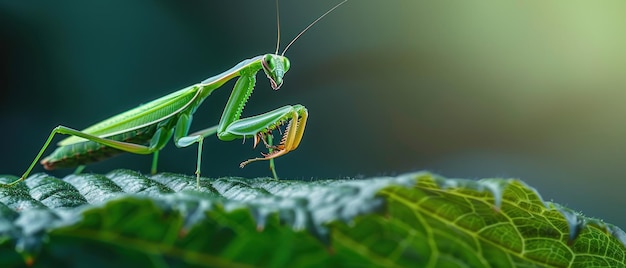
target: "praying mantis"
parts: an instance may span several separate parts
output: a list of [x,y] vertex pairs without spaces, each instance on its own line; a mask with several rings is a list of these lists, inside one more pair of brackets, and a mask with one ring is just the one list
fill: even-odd
[[[280,27],[277,2],[278,39],[275,53],[262,55],[244,60],[228,70],[205,80],[104,120],[80,131],[60,124],[52,130],[41,149],[25,172],[18,180],[5,184],[0,182],[0,187],[10,187],[26,179],[57,134],[71,135],[60,141],[56,150],[40,161],[46,170],[61,168],[78,167],[79,171],[84,165],[102,160],[124,152],[139,154],[153,154],[151,173],[156,173],[159,152],[173,137],[175,145],[180,148],[198,144],[197,160],[195,173],[197,186],[200,186],[201,160],[204,138],[216,134],[221,141],[252,138],[254,149],[261,142],[269,150],[260,157],[246,160],[240,164],[242,168],[249,163],[262,160],[269,160],[273,177],[277,179],[273,161],[277,157],[287,154],[298,147],[302,139],[308,116],[308,110],[302,104],[287,105],[262,114],[241,119],[242,112],[255,86],[257,73],[263,70],[273,90],[278,90],[282,85],[284,76],[290,67],[290,62],[284,55],[290,46],[307,30],[325,16],[346,2],[344,0],[313,21],[288,44],[279,56],[278,52],[280,44]],[[189,134],[194,112],[211,93],[229,81],[238,78],[217,125]],[[273,144],[273,133],[276,129],[282,133],[278,144]]]

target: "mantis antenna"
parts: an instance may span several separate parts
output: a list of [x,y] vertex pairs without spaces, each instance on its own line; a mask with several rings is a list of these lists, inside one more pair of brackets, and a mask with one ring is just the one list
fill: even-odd
[[276,49],[275,54],[278,54],[279,50],[280,42],[280,23],[279,6],[279,0],[276,0],[276,11],[277,29],[277,38]]
[[[285,56],[284,55],[290,46],[302,35],[310,28],[314,25],[320,20],[337,8],[349,0],[344,0],[333,7],[319,17],[314,21],[311,23],[296,36],[285,48],[281,54],[281,56]],[[278,14],[278,5],[277,7],[277,16]],[[278,43],[277,45],[277,53],[278,51]],[[280,35],[280,30],[279,32],[279,37]]]

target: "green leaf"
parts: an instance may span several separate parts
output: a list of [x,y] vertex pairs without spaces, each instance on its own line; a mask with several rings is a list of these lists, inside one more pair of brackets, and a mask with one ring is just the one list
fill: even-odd
[[[91,174],[69,175],[62,180],[43,174],[36,174],[12,188],[0,188],[0,267],[9,267],[22,265],[99,267],[124,266],[176,267],[199,266],[230,267],[319,267],[344,266],[424,267],[626,267],[626,234],[618,227],[585,217],[569,209],[543,200],[534,189],[517,180],[487,179],[478,181],[442,178],[426,173],[358,180],[277,181],[267,178],[201,178],[201,188],[196,188],[195,177],[164,173],[149,177],[128,170],[117,170],[104,175]],[[0,176],[2,182],[16,180],[15,176]]]

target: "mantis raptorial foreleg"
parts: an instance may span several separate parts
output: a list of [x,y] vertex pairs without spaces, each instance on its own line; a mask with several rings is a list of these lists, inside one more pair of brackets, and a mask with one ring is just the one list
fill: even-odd
[[[189,135],[187,135],[191,124],[192,118],[192,114],[181,114],[178,119],[174,133],[174,141],[176,146],[181,147],[186,147],[198,142],[198,160],[196,174],[199,178],[201,171],[201,166],[202,144],[204,137],[217,133],[219,139],[226,141],[230,141],[236,139],[244,139],[247,137],[255,137],[255,146],[259,139],[265,139],[266,136],[272,135],[271,131],[278,128],[288,121],[290,122],[285,131],[285,135],[282,140],[284,144],[272,148],[272,153],[264,154],[264,158],[256,158],[245,161],[241,163],[241,167],[252,161],[273,159],[297,148],[303,134],[305,124],[299,122],[301,121],[306,122],[307,109],[300,105],[292,106],[285,106],[263,114],[246,118],[240,118],[246,101],[253,90],[256,82],[256,72],[252,73],[246,70],[242,70],[230,96],[218,125]],[[199,87],[206,86],[200,83]],[[290,128],[295,129],[290,132]],[[271,173],[275,174],[275,170]]]

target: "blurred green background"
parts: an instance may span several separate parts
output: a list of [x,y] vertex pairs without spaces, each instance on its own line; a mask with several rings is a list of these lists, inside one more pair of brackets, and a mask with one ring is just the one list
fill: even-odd
[[[300,103],[308,107],[311,117],[299,149],[277,160],[279,176],[289,179],[305,179],[391,175],[425,169],[451,178],[516,177],[539,189],[544,197],[625,228],[626,138],[626,75],[626,1],[528,1],[520,2],[412,1],[353,0],[338,9],[300,38],[287,53],[293,64],[280,91],[272,91],[262,73],[244,114],[250,116],[287,104]],[[52,128],[59,124],[81,128],[221,72],[247,58],[274,51],[276,39],[275,1],[0,1],[0,115],[2,159],[0,173],[22,175]],[[239,169],[239,162],[258,155],[260,150],[252,151],[250,142],[221,142],[214,138],[204,143],[203,176],[270,176],[264,161]],[[282,45],[338,1],[281,1]],[[196,146],[178,150],[171,143],[161,154],[160,171],[194,173]],[[217,124],[233,82],[213,94],[196,113],[192,131]],[[148,173],[151,156],[126,155],[86,167],[86,172],[103,173],[115,168],[128,168]],[[57,170],[53,174],[62,177],[73,170]]]

